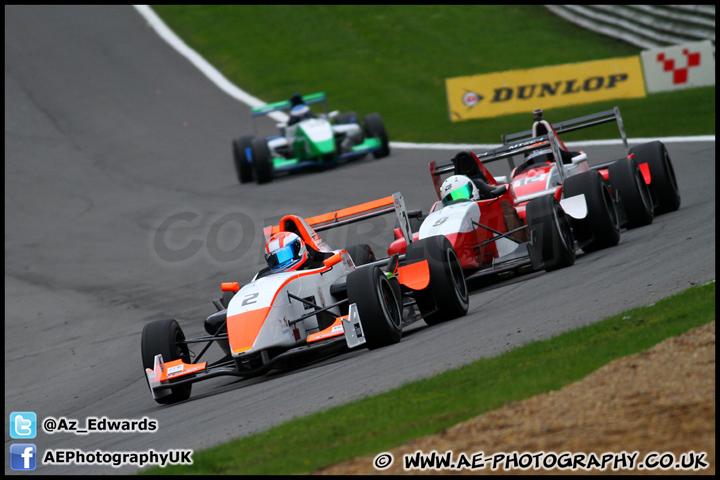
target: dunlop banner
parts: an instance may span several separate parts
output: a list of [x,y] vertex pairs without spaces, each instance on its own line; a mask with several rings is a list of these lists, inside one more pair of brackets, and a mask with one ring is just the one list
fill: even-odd
[[639,55],[630,57],[503,72],[445,79],[451,122],[477,118],[494,117],[511,113],[530,112],[539,108],[546,109],[577,104],[589,103],[618,98],[634,98],[646,96]]

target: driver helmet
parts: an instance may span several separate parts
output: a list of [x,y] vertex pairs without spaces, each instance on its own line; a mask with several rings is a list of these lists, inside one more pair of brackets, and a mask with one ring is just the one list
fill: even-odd
[[297,121],[308,118],[311,118],[311,111],[309,106],[302,104],[291,107],[290,114],[291,119],[295,119]]
[[472,180],[466,176],[462,175],[455,175],[446,179],[441,186],[441,195],[443,205],[448,205],[455,201],[464,199],[476,201],[480,200],[480,196],[479,191]]
[[265,247],[265,258],[270,268],[273,272],[279,272],[297,270],[304,264],[308,257],[307,247],[298,235],[290,232],[278,232],[269,239]]

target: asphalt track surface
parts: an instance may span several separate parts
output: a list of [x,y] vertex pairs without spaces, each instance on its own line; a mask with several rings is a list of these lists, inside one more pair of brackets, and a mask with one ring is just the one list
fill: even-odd
[[[72,448],[113,452],[204,448],[259,431],[291,418],[372,395],[433,374],[647,304],[715,278],[715,142],[667,144],[683,195],[680,211],[658,217],[651,226],[623,233],[618,247],[578,257],[574,267],[549,274],[536,273],[473,290],[468,316],[430,329],[421,321],[408,330],[399,344],[374,351],[359,350],[294,370],[249,380],[223,377],[195,385],[191,400],[169,407],[158,406],[151,398],[143,378],[140,354],[140,334],[145,323],[162,318],[177,318],[188,336],[203,333],[202,320],[216,310],[210,300],[219,297],[221,281],[247,282],[262,264],[262,227],[290,212],[308,217],[402,191],[409,209],[427,209],[435,199],[427,167],[428,161],[449,158],[454,152],[396,150],[380,161],[370,158],[326,171],[279,179],[268,185],[238,185],[232,163],[230,139],[254,129],[247,108],[220,91],[157,36],[131,6],[5,6],[5,425],[8,432],[11,411],[35,411],[39,421],[48,417],[78,419],[82,427],[89,416],[117,419],[158,419],[158,433],[38,434],[34,442],[41,456],[49,449]],[[370,243],[378,254],[389,241],[394,220],[389,217],[324,236],[335,249],[351,243]],[[132,473],[136,467],[84,466],[39,466],[34,473],[57,474]],[[598,162],[621,157],[622,147],[585,148]],[[259,135],[276,133],[272,120],[259,123]],[[10,473],[8,453],[12,441],[7,433],[5,472]],[[498,164],[493,173],[502,174],[507,167]]]

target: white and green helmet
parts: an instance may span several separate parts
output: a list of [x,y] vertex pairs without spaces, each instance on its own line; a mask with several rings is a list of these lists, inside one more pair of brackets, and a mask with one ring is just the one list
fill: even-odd
[[455,175],[446,179],[441,186],[441,190],[442,204],[447,205],[458,200],[471,200],[475,201],[480,200],[480,195],[478,189],[469,177],[462,175]]

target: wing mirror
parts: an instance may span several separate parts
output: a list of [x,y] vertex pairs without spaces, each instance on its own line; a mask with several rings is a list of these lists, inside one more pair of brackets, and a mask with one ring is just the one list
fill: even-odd
[[580,154],[576,156],[571,159],[573,165],[576,165],[581,162],[587,160],[587,156],[586,153],[582,152],[580,152]]

